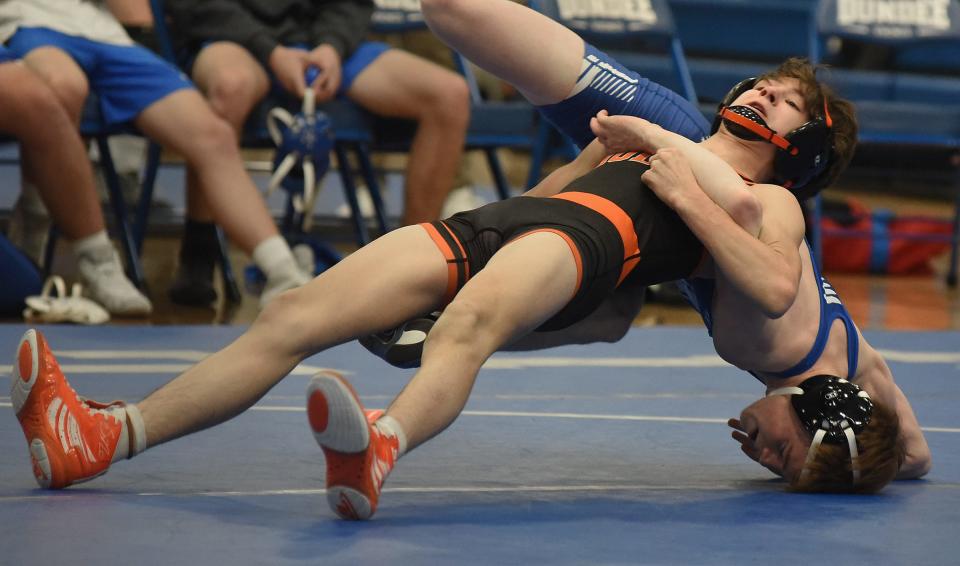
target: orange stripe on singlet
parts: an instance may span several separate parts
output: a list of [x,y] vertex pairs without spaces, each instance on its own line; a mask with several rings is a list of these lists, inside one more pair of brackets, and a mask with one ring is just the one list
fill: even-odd
[[457,245],[461,255],[464,269],[464,276],[461,285],[466,283],[471,277],[470,270],[470,266],[465,249],[460,241],[452,231],[443,221],[437,222],[441,225],[450,237]]
[[599,167],[605,164],[623,161],[631,161],[638,162],[649,165],[649,154],[642,152],[627,152],[608,155],[601,160],[596,167]]
[[420,226],[424,228],[443,255],[446,261],[448,270],[448,277],[447,288],[444,295],[443,304],[445,305],[451,301],[456,294],[458,289],[458,271],[457,260],[453,250],[434,225],[427,223],[421,223]]
[[636,266],[640,259],[640,253],[637,235],[635,231],[633,221],[625,211],[613,202],[596,194],[571,191],[558,194],[550,197],[570,201],[586,207],[599,213],[609,220],[616,228],[623,244],[624,254],[622,270],[617,283],[619,285],[630,271]]
[[579,250],[569,235],[557,229],[545,228],[538,228],[520,235],[510,241],[513,242],[530,235],[540,232],[546,232],[558,235],[566,242],[573,255],[577,271],[577,278],[575,287],[571,298],[578,293],[581,285],[583,272],[582,262],[582,258]]

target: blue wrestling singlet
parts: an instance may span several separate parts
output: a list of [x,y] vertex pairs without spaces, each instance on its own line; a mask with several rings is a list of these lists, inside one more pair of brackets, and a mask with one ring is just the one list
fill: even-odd
[[[803,373],[815,364],[822,354],[827,342],[832,324],[837,319],[843,320],[847,336],[848,379],[855,375],[858,363],[859,334],[853,321],[836,292],[820,271],[808,244],[807,249],[810,254],[815,279],[820,282],[820,322],[817,336],[811,349],[803,359],[787,370],[767,374],[779,378],[788,378]],[[696,278],[677,281],[678,287],[689,304],[701,315],[708,332],[712,337],[712,305],[715,283],[713,279]]]
[[541,114],[561,132],[570,138],[582,149],[595,138],[589,127],[590,119],[601,110],[606,110],[612,115],[629,115],[642,118],[697,142],[710,136],[710,124],[696,106],[679,94],[628,69],[611,57],[585,41],[585,51],[578,80],[573,94],[561,102],[537,107]]

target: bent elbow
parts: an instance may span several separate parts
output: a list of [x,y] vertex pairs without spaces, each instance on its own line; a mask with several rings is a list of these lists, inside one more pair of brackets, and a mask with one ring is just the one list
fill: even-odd
[[776,282],[771,284],[769,288],[763,304],[763,309],[767,317],[774,319],[778,319],[784,315],[791,307],[794,303],[796,299],[799,287],[797,282],[786,276],[780,276]]
[[733,220],[742,228],[752,235],[755,236],[759,235],[763,219],[763,209],[760,201],[754,193],[750,191],[742,191],[734,201],[730,205],[730,209],[728,212]]
[[896,477],[899,480],[910,480],[919,479],[928,474],[932,467],[932,458],[930,452],[927,451],[923,454],[909,454],[904,460]]

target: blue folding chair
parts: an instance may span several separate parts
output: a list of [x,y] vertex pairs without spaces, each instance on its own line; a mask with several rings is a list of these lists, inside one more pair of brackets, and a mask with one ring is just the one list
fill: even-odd
[[[882,45],[891,51],[892,68],[878,71],[834,67],[826,81],[856,105],[860,144],[925,148],[943,148],[955,152],[960,150],[960,65],[960,3],[950,2],[943,13],[919,11],[895,14],[872,14],[868,11],[845,12],[837,0],[821,0],[817,7],[817,40],[811,43],[810,58],[814,61],[833,62],[824,47],[830,39],[853,40],[865,45]],[[947,281],[950,286],[956,285],[960,239],[960,168],[954,165],[948,177],[956,193],[952,235],[945,239],[952,245]],[[944,236],[918,235],[912,239],[944,241]],[[935,74],[936,69],[950,74]]]
[[[548,16],[574,31],[587,41],[610,55],[626,67],[677,92],[696,106],[698,100],[680,39],[677,34],[671,11],[665,0],[652,0],[641,4],[641,9],[624,2],[620,9],[600,3],[580,2],[565,0],[530,0],[530,7]],[[540,124],[537,147],[534,152],[529,185],[535,181],[533,175],[538,175],[546,154],[557,145],[559,134],[545,121]],[[560,146],[568,157],[577,153],[572,141],[564,140]]]

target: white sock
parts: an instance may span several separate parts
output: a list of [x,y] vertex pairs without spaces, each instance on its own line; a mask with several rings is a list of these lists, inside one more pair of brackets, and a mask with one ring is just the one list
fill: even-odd
[[105,258],[109,257],[113,254],[106,254],[105,251],[115,251],[105,229],[94,234],[71,242],[73,253],[78,256],[84,254],[102,256]]
[[398,421],[392,417],[386,415],[379,418],[374,424],[380,432],[386,436],[395,436],[398,441],[398,447],[397,460],[406,452],[407,446],[407,440],[406,435],[403,430]]
[[[129,459],[142,452],[146,449],[146,435],[143,420],[138,408],[133,404],[123,404],[113,406],[106,410],[117,418],[122,423],[122,427],[117,446],[111,462],[115,462],[122,459]],[[133,443],[129,442],[131,433],[133,437]]]
[[278,235],[266,239],[255,247],[252,254],[253,261],[266,277],[266,284],[261,297],[261,305],[265,304],[281,292],[303,285],[310,280],[309,276],[301,270],[290,248],[282,236]]

